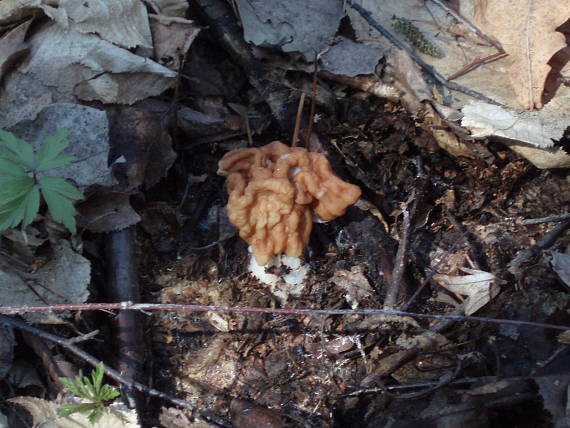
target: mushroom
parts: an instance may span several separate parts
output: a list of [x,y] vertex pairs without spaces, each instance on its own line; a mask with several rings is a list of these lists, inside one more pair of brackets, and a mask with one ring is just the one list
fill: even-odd
[[251,245],[254,257],[259,265],[266,265],[274,256],[282,253],[292,257],[300,257],[309,239],[312,228],[313,214],[323,221],[329,221],[344,214],[347,208],[358,200],[361,194],[360,187],[345,182],[335,175],[327,158],[322,154],[307,151],[305,148],[288,146],[278,141],[274,141],[262,147],[231,150],[219,162],[218,174],[228,176],[228,186],[229,198],[227,209],[230,221],[239,229],[240,236]]

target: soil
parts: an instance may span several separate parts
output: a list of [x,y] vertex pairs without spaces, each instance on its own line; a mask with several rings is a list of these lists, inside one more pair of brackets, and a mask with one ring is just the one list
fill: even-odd
[[[506,270],[510,261],[545,235],[555,224],[522,225],[521,220],[567,212],[570,207],[570,186],[564,172],[538,170],[498,143],[471,143],[484,155],[475,159],[458,159],[441,150],[419,120],[389,101],[350,92],[317,121],[318,147],[328,156],[338,176],[361,187],[365,203],[349,209],[344,217],[315,226],[303,260],[311,269],[301,295],[281,301],[247,271],[250,256],[246,246],[228,222],[224,208],[227,198],[223,177],[216,176],[217,162],[228,149],[245,144],[242,140],[194,144],[189,140],[181,144],[184,155],[165,182],[146,193],[139,237],[139,260],[145,301],[215,305],[302,308],[382,308],[404,232],[410,236],[397,307],[424,314],[448,314],[457,309],[466,296],[448,292],[432,278],[434,272],[460,277],[465,267],[493,273],[499,290],[475,315],[568,325],[568,289],[549,265],[551,251],[565,252],[570,243],[570,235],[561,236],[549,250],[535,255],[514,275]],[[171,391],[198,406],[233,421],[235,426],[372,427],[393,426],[458,427],[539,427],[558,426],[564,393],[554,380],[568,377],[569,349],[557,340],[557,331],[534,327],[470,322],[445,322],[397,317],[356,315],[320,317],[284,315],[170,312],[152,315],[148,321],[150,354],[155,388]],[[255,147],[284,136],[271,127],[253,138]],[[409,230],[405,232],[404,210],[412,215]],[[184,177],[202,177],[189,184]],[[367,290],[358,294],[359,280]],[[346,283],[336,280],[344,275]]]

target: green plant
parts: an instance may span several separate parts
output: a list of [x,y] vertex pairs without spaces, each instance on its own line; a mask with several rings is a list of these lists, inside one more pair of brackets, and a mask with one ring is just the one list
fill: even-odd
[[85,413],[89,413],[88,419],[93,425],[97,422],[105,410],[106,404],[120,395],[119,391],[109,385],[102,383],[104,375],[104,366],[101,362],[95,369],[91,371],[91,378],[84,376],[76,376],[74,380],[67,378],[59,378],[63,385],[77,396],[86,399],[88,403],[72,404],[65,404],[61,406],[60,416],[64,417],[78,412]]
[[410,43],[416,47],[422,52],[434,57],[441,58],[442,54],[440,50],[429,42],[422,34],[416,26],[412,24],[412,22],[402,17],[396,17],[394,16],[391,21],[394,29],[399,33],[403,34],[407,38]]
[[32,222],[38,213],[40,204],[40,193],[47,204],[50,214],[54,221],[62,223],[71,233],[76,234],[75,211],[71,200],[83,199],[83,195],[74,185],[62,178],[50,176],[39,176],[39,173],[55,168],[67,165],[77,159],[60,153],[69,145],[66,130],[59,130],[52,136],[46,138],[36,154],[31,144],[18,138],[9,132],[0,129],[0,165],[0,230],[16,227],[21,223],[23,229]]

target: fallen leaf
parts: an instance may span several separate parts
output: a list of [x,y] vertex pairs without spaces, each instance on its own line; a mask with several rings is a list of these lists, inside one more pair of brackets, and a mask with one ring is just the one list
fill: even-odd
[[60,0],[56,9],[44,3],[41,7],[48,16],[55,20],[65,29],[73,29],[84,34],[92,33],[114,44],[126,48],[143,47],[152,48],[152,40],[146,8],[140,0],[70,0],[64,1]]
[[22,59],[28,54],[29,50],[28,44],[24,41],[26,34],[32,20],[29,20],[4,34],[0,39],[0,81],[2,81],[3,77],[12,66]]
[[468,317],[479,310],[498,294],[499,290],[498,285],[494,284],[495,276],[491,273],[472,269],[462,268],[460,269],[469,274],[465,276],[454,276],[439,274],[434,275],[434,280],[438,282],[441,286],[451,292],[467,296],[465,303],[465,313]]
[[30,41],[31,51],[29,61],[21,71],[34,77],[45,85],[54,87],[64,94],[73,95],[86,100],[95,100],[107,103],[115,103],[132,104],[137,101],[163,92],[174,84],[176,73],[147,58],[141,57],[100,38],[94,34],[83,34],[72,29],[66,30],[53,23],[49,23],[37,31]]
[[134,210],[130,204],[130,195],[126,193],[111,191],[103,191],[93,195],[89,195],[87,200],[78,204],[76,207],[80,215],[78,219],[79,225],[93,232],[105,232],[118,231],[138,223],[142,219]]
[[150,0],[149,4],[150,3],[156,8],[158,13],[161,15],[173,17],[185,17],[189,5],[187,0]]
[[326,46],[329,40],[336,32],[343,14],[343,2],[339,0],[275,0],[271,2],[259,0],[237,0],[236,2],[244,31],[245,40],[259,46],[273,46],[281,48],[285,52],[300,52],[309,60],[313,60],[316,52],[321,52]]
[[192,21],[183,18],[169,17],[150,14],[151,28],[154,44],[154,57],[158,63],[163,65],[174,71],[179,71],[181,60],[200,31],[200,28]]
[[[0,284],[2,284],[2,306],[42,305],[48,303],[61,302],[81,303],[85,302],[89,296],[88,286],[91,279],[91,265],[89,261],[71,248],[68,241],[62,241],[52,244],[53,253],[49,261],[33,274],[25,274],[12,269],[0,268]],[[43,312],[39,313],[29,313],[24,317],[36,323],[53,322],[54,318],[50,316],[51,312]]]
[[551,70],[551,66],[547,64],[554,54],[566,47],[566,40],[564,34],[555,30],[570,18],[570,2],[557,0],[478,0],[475,4],[474,20],[483,32],[495,38],[500,42],[507,53],[515,59],[510,71],[510,79],[520,105],[526,109],[542,109],[542,95],[547,77]]
[[167,131],[163,119],[163,115],[145,107],[146,103],[131,107],[120,107],[109,109],[110,131],[110,137],[115,153],[125,156],[126,162],[126,172],[130,189],[136,188],[144,184],[147,188],[157,184],[167,173],[177,156],[172,147],[171,137]]
[[344,270],[337,270],[331,280],[335,284],[343,290],[345,294],[345,298],[352,308],[353,309],[357,308],[361,301],[373,294],[373,290],[368,280],[364,274],[364,268],[361,266],[353,266],[350,271]]

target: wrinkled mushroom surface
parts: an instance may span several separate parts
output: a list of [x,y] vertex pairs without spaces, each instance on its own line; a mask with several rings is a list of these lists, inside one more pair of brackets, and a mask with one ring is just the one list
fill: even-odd
[[324,155],[307,151],[305,148],[287,146],[277,140],[262,147],[256,148],[239,149],[229,152],[220,160],[218,174],[228,176],[228,186],[229,198],[227,210],[230,221],[239,229],[241,237],[251,245],[257,264],[264,265],[275,255],[283,253],[293,257],[300,257],[308,241],[312,227],[313,213],[326,222],[344,214],[347,207],[355,203],[360,198],[361,191],[359,187],[346,182],[335,176],[328,160]]

